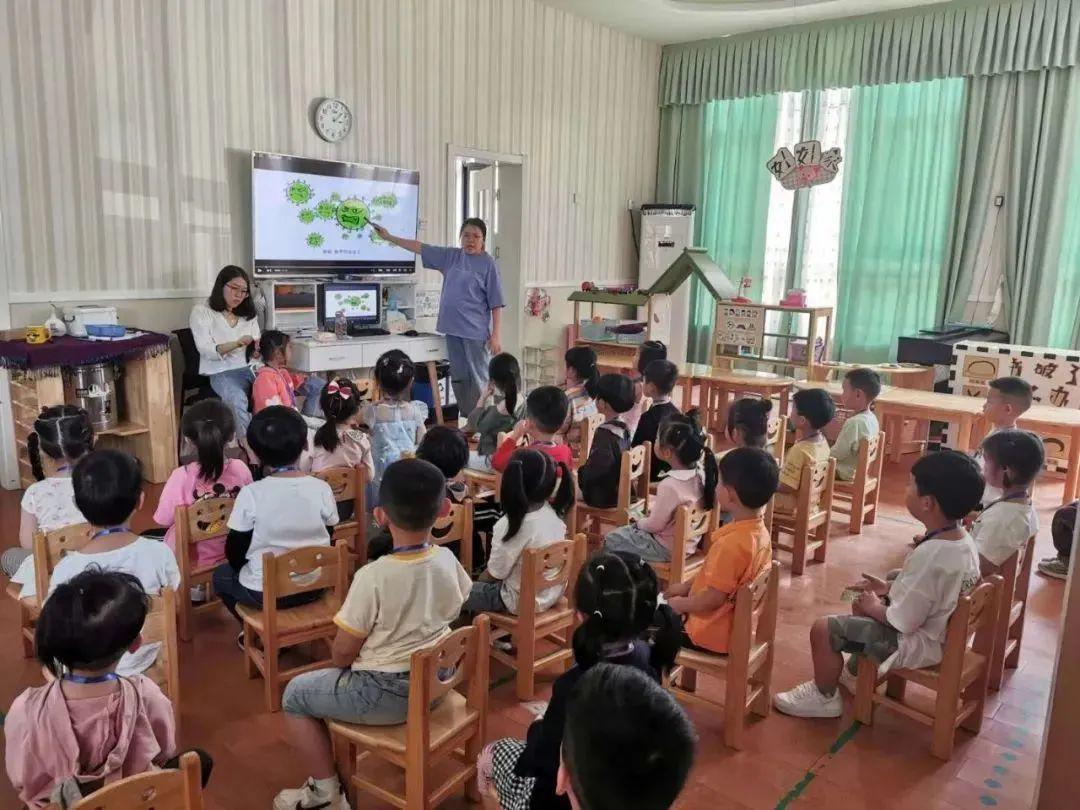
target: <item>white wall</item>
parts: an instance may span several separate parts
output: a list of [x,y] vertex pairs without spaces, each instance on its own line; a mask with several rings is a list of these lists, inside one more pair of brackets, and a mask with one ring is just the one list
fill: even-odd
[[[446,148],[448,143],[526,155],[524,281],[623,280],[637,275],[625,203],[652,199],[656,163],[658,47],[528,0],[188,0],[20,0],[5,4],[0,23],[0,268],[7,276],[14,324],[40,321],[41,301],[111,300],[142,316],[128,322],[165,329],[184,325],[190,297],[203,295],[222,264],[250,265],[248,153],[253,149],[411,167],[422,172],[421,238],[442,242],[446,231]],[[322,143],[309,124],[311,102],[329,94],[346,99],[357,117],[354,131],[340,146]]]

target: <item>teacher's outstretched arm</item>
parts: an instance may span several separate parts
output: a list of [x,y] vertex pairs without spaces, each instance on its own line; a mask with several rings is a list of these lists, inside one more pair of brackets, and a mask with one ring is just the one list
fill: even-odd
[[409,251],[417,254],[421,252],[423,246],[421,242],[417,240],[398,237],[392,234],[382,226],[374,222],[370,222],[371,227],[373,228],[380,238]]

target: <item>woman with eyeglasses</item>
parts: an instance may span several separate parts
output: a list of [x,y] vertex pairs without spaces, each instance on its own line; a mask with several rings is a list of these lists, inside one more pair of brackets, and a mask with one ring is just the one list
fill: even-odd
[[252,297],[249,277],[243,269],[233,264],[220,269],[208,300],[193,307],[190,319],[190,326],[200,358],[199,372],[209,378],[212,389],[232,410],[235,418],[237,436],[243,438],[252,419],[248,404],[255,376],[250,365],[250,348],[261,336]]

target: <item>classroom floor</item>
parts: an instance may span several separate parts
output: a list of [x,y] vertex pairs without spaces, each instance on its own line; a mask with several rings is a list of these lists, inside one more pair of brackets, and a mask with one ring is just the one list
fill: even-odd
[[[873,728],[853,723],[850,697],[845,694],[845,715],[838,720],[802,720],[774,713],[749,727],[746,749],[738,753],[722,745],[720,718],[696,707],[688,709],[700,735],[697,762],[677,808],[862,810],[866,808],[1028,808],[1032,801],[1055,652],[1064,582],[1033,576],[1020,668],[1007,674],[1003,690],[988,697],[987,717],[978,738],[961,731],[952,761],[941,762],[929,755],[930,729],[894,713],[879,709]],[[223,612],[200,619],[194,642],[181,645],[182,744],[207,749],[217,762],[205,805],[210,810],[266,810],[279,789],[299,785],[305,777],[287,739],[281,715],[264,712],[262,682],[246,680],[234,622]],[[917,526],[903,508],[903,491],[912,455],[900,465],[886,465],[884,495],[878,524],[853,537],[836,521],[827,564],[810,564],[805,575],[793,579],[783,567],[774,687],[781,691],[810,677],[807,630],[815,617],[848,611],[840,599],[841,590],[863,571],[880,572],[899,566]],[[6,650],[0,672],[0,706],[6,708],[19,691],[41,681],[38,665],[19,656],[17,606],[7,598],[0,600],[0,649]],[[517,702],[504,669],[493,663],[489,737],[522,736],[533,715]],[[1037,559],[1052,553],[1049,531],[1051,513],[1060,504],[1061,484],[1052,480],[1040,486],[1035,497],[1042,527],[1036,547]],[[7,527],[2,545],[14,544],[18,519],[18,493],[0,491],[0,525]],[[7,779],[0,779],[0,809],[19,807]],[[141,512],[135,528],[150,526],[149,507]],[[446,803],[448,809],[472,806],[457,798]],[[547,698],[550,684],[543,683],[536,699]],[[365,799],[363,809],[384,806]],[[148,505],[156,501],[156,487],[147,496]]]

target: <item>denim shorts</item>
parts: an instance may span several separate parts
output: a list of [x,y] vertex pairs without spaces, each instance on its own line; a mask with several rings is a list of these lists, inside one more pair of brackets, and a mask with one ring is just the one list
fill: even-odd
[[614,529],[605,536],[603,545],[605,551],[610,552],[621,551],[640,556],[644,560],[654,562],[668,562],[672,559],[670,550],[665,546],[651,533],[643,530],[634,525],[626,525]]
[[287,713],[362,725],[397,725],[405,722],[408,709],[409,672],[395,673],[329,668],[301,674],[288,683],[284,692],[282,706]]
[[474,582],[469,595],[462,608],[463,613],[474,614],[484,612],[509,613],[507,608],[501,596],[501,582]]

